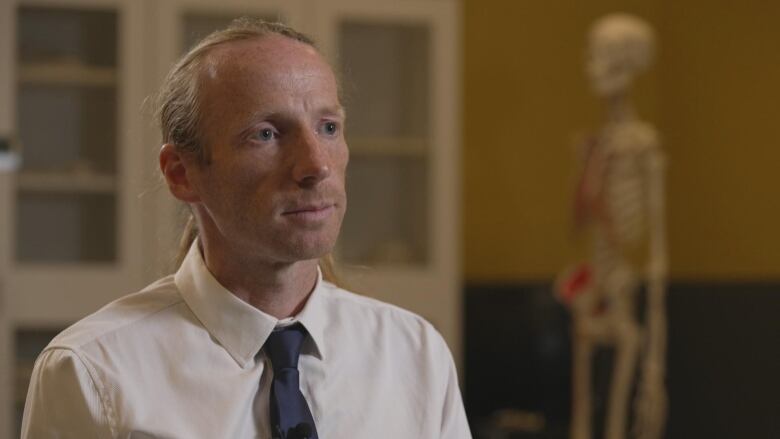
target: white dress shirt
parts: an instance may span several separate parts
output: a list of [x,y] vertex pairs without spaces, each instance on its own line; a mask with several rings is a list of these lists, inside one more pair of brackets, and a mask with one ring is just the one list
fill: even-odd
[[[115,301],[64,331],[44,350],[36,362],[25,406],[22,438],[270,438],[269,397],[272,369],[261,348],[269,335],[280,322],[237,298],[217,282],[206,266],[195,243],[176,275],[163,278],[139,292]],[[443,338],[428,322],[408,311],[346,291],[324,281],[321,275],[303,310],[294,318],[311,334],[304,342],[299,362],[301,390],[309,404],[320,439],[379,438],[407,439],[470,438],[453,361]]]

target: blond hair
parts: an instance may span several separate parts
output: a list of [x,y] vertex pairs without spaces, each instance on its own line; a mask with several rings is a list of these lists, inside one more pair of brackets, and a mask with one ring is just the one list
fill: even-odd
[[[200,164],[209,164],[210,154],[203,141],[199,129],[201,118],[199,102],[199,74],[206,57],[218,46],[239,41],[260,38],[272,35],[280,35],[316,48],[312,39],[305,35],[282,23],[271,22],[245,17],[234,20],[226,29],[215,31],[204,38],[188,51],[174,66],[166,76],[155,100],[155,117],[160,125],[163,143],[173,144],[180,151],[196,155]],[[191,211],[183,229],[175,265],[180,265],[192,244],[198,236],[198,227]],[[332,253],[320,258],[320,265],[325,279],[333,283],[339,283]]]

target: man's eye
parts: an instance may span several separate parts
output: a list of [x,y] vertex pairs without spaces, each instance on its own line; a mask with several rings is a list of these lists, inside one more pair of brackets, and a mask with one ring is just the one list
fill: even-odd
[[323,130],[325,134],[331,135],[335,134],[338,130],[338,125],[334,122],[326,122],[323,127]]
[[259,131],[256,136],[259,140],[266,141],[272,140],[274,137],[274,133],[272,129],[268,128],[264,128]]

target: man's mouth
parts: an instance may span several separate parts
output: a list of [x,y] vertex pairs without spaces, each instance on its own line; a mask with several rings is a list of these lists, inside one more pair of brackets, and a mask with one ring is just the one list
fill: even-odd
[[291,219],[308,222],[311,221],[320,221],[325,219],[331,215],[335,209],[335,204],[329,203],[325,204],[298,206],[290,209],[283,212],[283,216]]

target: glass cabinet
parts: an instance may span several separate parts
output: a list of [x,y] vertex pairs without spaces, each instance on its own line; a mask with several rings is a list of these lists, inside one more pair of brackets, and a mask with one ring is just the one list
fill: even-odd
[[459,203],[459,115],[457,1],[402,1],[388,2],[343,0],[316,5],[310,30],[333,65],[338,69],[347,113],[347,140],[350,150],[350,161],[347,173],[348,206],[337,253],[348,286],[356,291],[416,312],[432,322],[446,339],[457,361],[460,355],[460,342]]
[[117,77],[117,14],[115,10],[85,10],[21,5],[17,12],[17,116],[22,164],[16,183],[16,238],[15,259],[19,264],[52,263],[111,262],[116,260],[116,180]]
[[418,312],[435,324],[450,345],[457,362],[460,356],[459,166],[458,4],[456,0],[334,0],[326,2],[307,0],[10,0],[0,3],[0,157],[10,148],[19,155],[19,165],[14,172],[0,170],[0,356],[0,390],[0,405],[0,439],[18,436],[18,421],[33,359],[58,330],[170,270],[178,239],[182,209],[159,180],[155,162],[161,136],[150,117],[149,100],[176,59],[203,36],[243,15],[288,23],[312,37],[339,74],[347,117],[347,142],[351,151],[347,183],[349,204],[336,254],[347,288]]
[[[450,344],[456,359],[460,354],[459,203],[459,103],[457,47],[457,1],[400,0],[395,2],[340,0],[325,2],[303,1],[224,2],[217,5],[201,0],[167,0],[158,2],[157,19],[158,43],[157,81],[161,80],[176,59],[201,36],[243,14],[283,21],[310,35],[338,73],[347,114],[347,141],[351,152],[347,176],[348,207],[336,254],[346,285],[354,290],[417,312],[435,324]],[[176,246],[179,228],[171,223],[171,218],[179,218],[176,204],[164,190],[159,192],[159,253]],[[160,141],[152,132],[149,139]]]
[[2,178],[0,209],[3,245],[0,272],[0,331],[3,365],[0,369],[2,408],[0,437],[18,437],[19,420],[33,359],[55,333],[114,299],[142,287],[143,247],[140,240],[143,211],[140,201],[142,159],[137,138],[142,126],[141,104],[143,100],[142,41],[131,36],[132,29],[141,29],[142,2],[127,0],[53,0],[49,1],[16,0],[2,3],[3,24],[0,37],[5,47],[0,53],[0,128],[0,136],[18,158],[16,169]]
[[429,133],[430,47],[429,28],[420,24],[374,23],[353,18],[343,20],[337,25],[339,66],[343,82],[345,103],[348,113],[348,142],[350,149],[350,165],[348,179],[349,206],[341,239],[340,259],[349,264],[423,266],[427,264],[428,254],[427,230],[428,224],[427,200],[429,196]]
[[139,199],[142,189],[143,146],[139,138],[143,117],[140,111],[143,100],[143,41],[131,35],[133,29],[141,29],[142,3],[130,0],[61,1],[12,1],[11,12],[14,18],[13,47],[10,63],[13,96],[1,103],[13,109],[13,131],[21,164],[13,179],[14,189],[10,209],[10,256],[6,285],[6,301],[19,325],[57,324],[65,325],[95,310],[107,302],[142,284],[143,246],[140,242],[143,211]]

